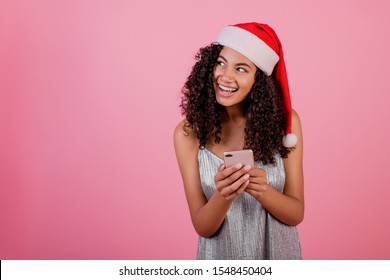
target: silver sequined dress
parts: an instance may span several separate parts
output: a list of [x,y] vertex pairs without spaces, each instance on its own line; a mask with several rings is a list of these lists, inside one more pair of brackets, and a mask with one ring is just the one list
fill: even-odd
[[[275,218],[265,210],[257,200],[245,192],[237,198],[233,202],[221,227],[217,233],[209,238],[199,237],[197,259],[237,259],[241,260],[248,259],[302,259],[301,250],[298,233],[296,227],[286,225]],[[204,149],[199,149],[198,158],[201,183],[203,191],[208,200],[216,190],[214,179],[217,169],[224,161],[208,150]],[[255,163],[266,171],[270,185],[280,192],[283,191],[285,180],[285,173],[282,157],[276,156],[276,164],[263,165],[260,161]]]

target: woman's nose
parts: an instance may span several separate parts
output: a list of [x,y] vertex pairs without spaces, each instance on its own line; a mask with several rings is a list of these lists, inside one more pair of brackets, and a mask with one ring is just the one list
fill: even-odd
[[231,71],[230,71],[226,69],[225,71],[221,73],[220,77],[222,81],[226,82],[230,82],[234,80],[234,76],[232,75]]

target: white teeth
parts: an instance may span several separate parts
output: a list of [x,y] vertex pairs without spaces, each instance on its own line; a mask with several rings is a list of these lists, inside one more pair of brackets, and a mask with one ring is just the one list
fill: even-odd
[[231,88],[221,85],[219,85],[220,88],[225,91],[231,92],[236,91],[236,88]]

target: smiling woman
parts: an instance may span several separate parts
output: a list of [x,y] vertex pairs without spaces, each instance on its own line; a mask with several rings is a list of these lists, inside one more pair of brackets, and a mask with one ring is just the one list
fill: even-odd
[[[197,61],[183,88],[183,94],[181,106],[185,119],[177,125],[174,135],[175,151],[182,177],[193,226],[199,235],[197,259],[302,259],[300,245],[296,226],[303,220],[304,206],[302,161],[302,136],[299,118],[296,112],[292,111],[281,44],[275,33],[268,25],[257,23],[248,23],[225,27],[214,44],[201,49],[196,57]],[[222,158],[224,152],[252,149],[257,166],[253,169],[240,163],[228,167],[224,165]]]
[[256,70],[256,66],[251,61],[241,54],[228,47],[226,47],[221,50],[214,72],[214,89],[216,93],[216,99],[219,104],[227,107],[232,105],[239,104],[247,97],[254,83]]

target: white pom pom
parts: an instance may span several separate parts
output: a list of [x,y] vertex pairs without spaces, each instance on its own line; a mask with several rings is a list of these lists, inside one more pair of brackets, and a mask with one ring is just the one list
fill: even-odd
[[297,143],[297,137],[294,133],[290,133],[290,134],[285,135],[283,138],[282,142],[284,147],[289,148],[290,148],[294,147]]

